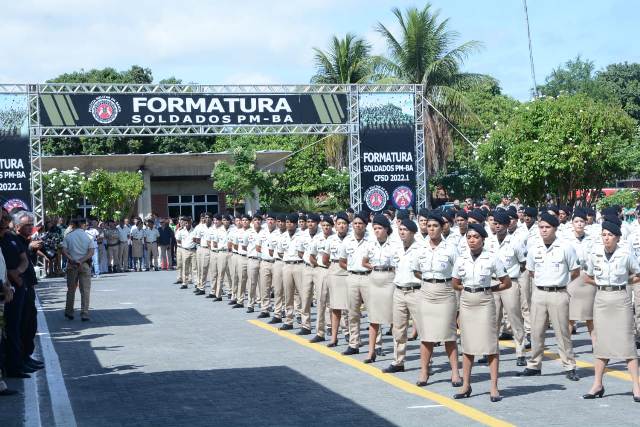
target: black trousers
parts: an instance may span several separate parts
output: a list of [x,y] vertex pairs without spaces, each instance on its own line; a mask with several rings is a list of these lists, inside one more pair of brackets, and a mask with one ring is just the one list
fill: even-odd
[[5,369],[9,372],[14,372],[22,370],[23,361],[23,357],[21,335],[22,316],[24,303],[26,294],[26,290],[25,286],[16,287],[13,299],[10,303],[6,304],[4,309],[5,323],[5,328],[6,340],[2,340],[6,351]]
[[26,359],[32,355],[35,349],[35,338],[37,331],[37,311],[35,302],[36,298],[36,294],[34,286],[28,286],[26,289],[21,321],[21,335],[23,358]]

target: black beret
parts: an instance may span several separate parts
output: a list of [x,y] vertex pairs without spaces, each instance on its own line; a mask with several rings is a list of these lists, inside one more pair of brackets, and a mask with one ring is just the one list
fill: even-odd
[[608,221],[605,220],[602,224],[602,229],[610,231],[613,234],[617,236],[621,236],[622,235],[620,226],[612,222]]
[[460,210],[456,212],[456,217],[460,217],[466,220],[468,219],[468,215],[466,211],[462,210]]
[[580,208],[576,208],[573,212],[573,218],[581,218],[586,221],[587,213],[585,209]]
[[273,212],[268,212],[267,214],[267,218],[270,218],[277,219],[277,217],[275,213]]
[[397,213],[396,218],[401,220],[410,218],[409,217],[409,212],[406,210],[398,210]]
[[279,214],[276,216],[276,220],[281,221],[286,221],[287,217],[285,214]]
[[217,220],[222,220],[222,216],[223,217],[221,214],[217,214],[213,217]]
[[369,216],[366,212],[360,211],[362,212],[359,212],[355,215],[354,220],[357,218],[361,219],[364,223],[365,225],[368,224],[369,220]]
[[540,221],[542,221],[546,222],[550,225],[557,228],[559,226],[559,222],[558,218],[551,214],[550,214],[546,211],[542,213],[540,217]]
[[592,216],[594,217],[596,216],[596,212],[595,210],[591,208],[586,208],[588,209],[585,209],[588,216]]
[[506,210],[506,211],[512,218],[516,218],[517,220],[517,209],[514,207],[516,206],[509,206]]
[[388,229],[387,230],[389,233],[391,230],[391,226],[390,222],[387,218],[387,217],[381,214],[377,214],[379,215],[375,215],[372,221],[372,224],[376,224],[381,226]]
[[559,210],[564,211],[569,217],[572,213],[572,209],[569,206],[565,205],[561,205],[559,208]]
[[553,211],[556,215],[559,214],[559,208],[557,206],[553,205],[550,206],[546,208],[547,211]]
[[414,222],[409,219],[403,219],[401,223],[401,225],[405,227],[410,231],[414,233],[416,233],[418,230],[417,226]]
[[611,206],[611,207],[604,208],[601,212],[602,216],[610,215],[617,216],[618,214],[618,212],[615,207]]
[[349,223],[349,219],[347,214],[344,212],[340,212],[336,214],[336,222],[340,219],[345,221],[348,223]]
[[605,221],[613,223],[619,226],[623,225],[622,224],[622,222],[620,218],[616,215],[604,215],[603,217],[603,221]]
[[233,222],[233,216],[229,214],[225,215],[223,215],[222,219],[225,219],[231,222]]
[[314,213],[311,213],[307,215],[307,220],[316,222],[320,222],[320,217],[318,214]]
[[255,213],[252,218],[253,219],[257,219],[262,220],[262,215],[257,213]]
[[474,223],[473,224],[469,224],[468,227],[467,233],[468,235],[469,231],[474,231],[478,233],[481,237],[485,238],[489,237],[483,225]]
[[332,219],[330,215],[324,215],[322,219],[322,222],[325,222],[331,225],[332,226],[334,225],[334,221]]
[[353,208],[349,207],[350,208],[347,208],[345,212],[348,213],[353,213],[355,212]]
[[485,220],[486,219],[481,210],[477,209],[475,209],[468,213],[468,217],[471,218],[472,218],[479,222],[484,222]]
[[307,219],[307,215],[303,213],[299,213],[297,216],[297,221],[303,220],[304,221],[308,220]]
[[506,211],[502,210],[497,210],[494,214],[493,216],[496,223],[501,224],[507,226],[510,224],[510,220],[511,220],[510,216]]
[[418,216],[423,216],[421,217],[428,218],[430,213],[430,211],[429,210],[425,208],[420,208],[418,212]]
[[252,218],[251,216],[245,213],[246,214],[242,214],[241,217],[241,219],[246,219],[251,220]]
[[454,212],[451,210],[447,210],[442,213],[443,219],[444,217],[447,221],[452,222],[454,219]]
[[297,224],[297,223],[299,219],[299,215],[295,213],[291,213],[286,216],[286,220],[293,222]]
[[538,214],[538,212],[537,208],[533,207],[526,207],[524,210],[524,214],[527,216],[534,218],[536,218]]
[[429,220],[437,221],[441,226],[446,222],[446,221],[440,213],[436,211],[432,211],[428,213],[427,218]]

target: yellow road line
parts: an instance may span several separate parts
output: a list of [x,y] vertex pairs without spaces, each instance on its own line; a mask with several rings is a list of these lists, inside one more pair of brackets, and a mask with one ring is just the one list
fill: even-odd
[[310,343],[305,339],[288,332],[281,331],[278,329],[258,320],[248,320],[248,322],[254,325],[320,353],[359,370],[408,393],[422,397],[442,405],[461,415],[488,426],[505,427],[514,425],[507,422],[493,417],[472,407],[463,404],[458,401],[416,386],[393,375],[382,373],[380,369],[373,367],[358,360],[344,356],[337,352],[331,350],[323,345]]
[[[619,379],[628,381],[632,381],[630,374],[626,372],[611,368],[605,368],[605,373],[609,376]],[[580,360],[576,360],[576,366],[583,368],[587,368],[594,369],[594,364]],[[543,355],[550,359],[554,360],[558,360],[560,357],[558,353],[548,351],[544,351]],[[506,340],[502,340],[498,343],[504,347],[515,348],[515,344],[511,341]],[[524,351],[530,351],[529,349]]]

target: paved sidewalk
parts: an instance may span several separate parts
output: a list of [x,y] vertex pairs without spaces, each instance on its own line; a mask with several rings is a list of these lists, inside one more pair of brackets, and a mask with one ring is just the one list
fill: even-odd
[[[345,363],[344,358],[329,357],[317,350],[320,346],[308,346],[247,322],[258,315],[231,309],[225,301],[216,303],[173,285],[175,273],[147,272],[104,276],[92,283],[91,322],[69,321],[63,317],[65,287],[62,281],[47,281],[40,286],[39,294],[78,426],[201,426],[263,425],[270,426],[326,425],[366,426],[479,425],[467,415],[475,409],[486,415],[489,424],[502,420],[517,425],[605,425],[630,426],[639,424],[640,406],[632,402],[630,381],[606,376],[606,398],[584,402],[580,397],[590,386],[592,369],[579,369],[582,381],[575,383],[565,380],[558,361],[544,361],[542,377],[517,378],[514,351],[506,347],[501,358],[501,390],[505,398],[501,403],[490,404],[488,396],[488,367],[475,365],[473,398],[453,402],[468,405],[455,412],[448,402],[441,404],[383,381],[375,375]],[[449,383],[449,371],[443,347],[438,347],[432,376],[426,390],[448,398],[456,391]],[[24,413],[23,395],[0,401],[0,426],[23,425],[23,418],[11,415]],[[42,426],[55,425],[45,374],[36,375]],[[409,344],[408,371],[397,375],[411,389],[418,375],[418,343]],[[580,335],[573,338],[581,361],[591,362],[590,345],[582,327]],[[372,366],[381,369],[391,361],[392,337],[385,337],[387,354]],[[23,390],[23,381],[12,380],[10,385]],[[366,354],[359,354],[349,360],[363,360]]]

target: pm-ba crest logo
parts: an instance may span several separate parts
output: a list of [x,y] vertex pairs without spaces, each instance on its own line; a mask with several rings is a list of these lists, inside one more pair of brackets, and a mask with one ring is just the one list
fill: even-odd
[[413,204],[413,192],[409,187],[405,186],[400,186],[393,190],[392,197],[394,206],[398,209],[406,209]]
[[109,96],[100,96],[91,102],[89,107],[89,111],[97,122],[101,124],[107,124],[114,121],[121,110],[120,104],[113,98]]
[[369,209],[373,211],[380,211],[385,207],[388,200],[388,193],[383,187],[375,185],[367,189],[365,193],[365,201]]

